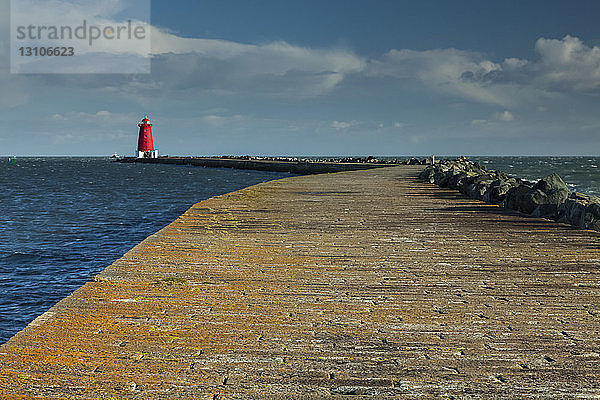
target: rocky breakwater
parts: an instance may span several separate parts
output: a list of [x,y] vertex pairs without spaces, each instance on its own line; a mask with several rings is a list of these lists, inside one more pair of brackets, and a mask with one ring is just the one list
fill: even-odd
[[571,192],[560,176],[554,173],[535,182],[531,182],[521,179],[512,177],[502,172],[487,169],[476,162],[461,157],[455,160],[443,160],[433,165],[427,166],[419,176],[421,180],[457,190],[469,197],[477,199],[529,215],[553,220],[586,229],[600,230],[600,198],[575,192]]

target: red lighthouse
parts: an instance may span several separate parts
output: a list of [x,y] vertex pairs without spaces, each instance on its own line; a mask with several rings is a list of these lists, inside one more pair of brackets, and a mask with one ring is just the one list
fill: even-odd
[[158,158],[158,150],[155,150],[153,142],[152,131],[152,125],[146,115],[139,125],[139,131],[137,153],[137,158]]

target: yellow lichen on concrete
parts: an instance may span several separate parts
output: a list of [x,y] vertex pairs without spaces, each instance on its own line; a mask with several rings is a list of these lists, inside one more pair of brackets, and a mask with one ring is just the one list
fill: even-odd
[[277,180],[200,202],[160,232],[148,238],[0,348],[0,398],[65,399],[339,398],[349,395],[394,398],[469,397],[473,398],[538,397],[593,397],[598,391],[600,310],[598,285],[600,257],[599,234],[522,216],[463,197],[457,193],[415,181],[419,168],[406,166]]

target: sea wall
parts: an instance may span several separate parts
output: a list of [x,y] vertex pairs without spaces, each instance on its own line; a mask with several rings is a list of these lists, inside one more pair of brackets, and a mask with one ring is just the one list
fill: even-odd
[[119,160],[119,162],[131,163],[134,162],[140,163],[163,164],[190,165],[214,168],[228,168],[248,170],[253,170],[277,172],[287,172],[295,174],[304,175],[350,171],[385,167],[391,164],[362,163],[311,162],[295,161],[258,160],[252,159],[207,158],[201,157],[168,157],[140,159],[131,157]]
[[200,166],[214,168],[228,168],[248,170],[255,170],[277,172],[287,172],[300,175],[307,175],[362,170],[400,165],[426,165],[431,163],[431,158],[418,159],[413,157],[405,160],[396,159],[378,159],[374,157],[354,157],[314,159],[287,157],[262,157],[240,156],[206,157],[177,157],[166,156],[157,158],[145,158],[126,157],[116,161],[124,163],[142,163],[188,165]]
[[512,177],[500,171],[489,170],[479,164],[462,157],[455,160],[443,160],[433,165],[426,167],[419,176],[420,180],[457,190],[471,198],[480,200],[536,217],[545,218],[572,225],[579,228],[590,229],[600,231],[600,198],[575,192],[571,192],[560,176],[554,173],[541,179],[535,183]]

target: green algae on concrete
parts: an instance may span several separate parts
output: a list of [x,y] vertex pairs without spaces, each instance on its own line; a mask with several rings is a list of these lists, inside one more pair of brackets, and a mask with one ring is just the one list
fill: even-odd
[[195,399],[258,398],[271,399],[371,397],[384,398],[538,398],[595,397],[600,389],[598,374],[600,359],[599,234],[512,213],[415,180],[421,167],[404,166],[333,174],[296,177],[269,182],[198,203],[170,225],[143,241],[111,266],[0,347],[0,398],[67,399]]

